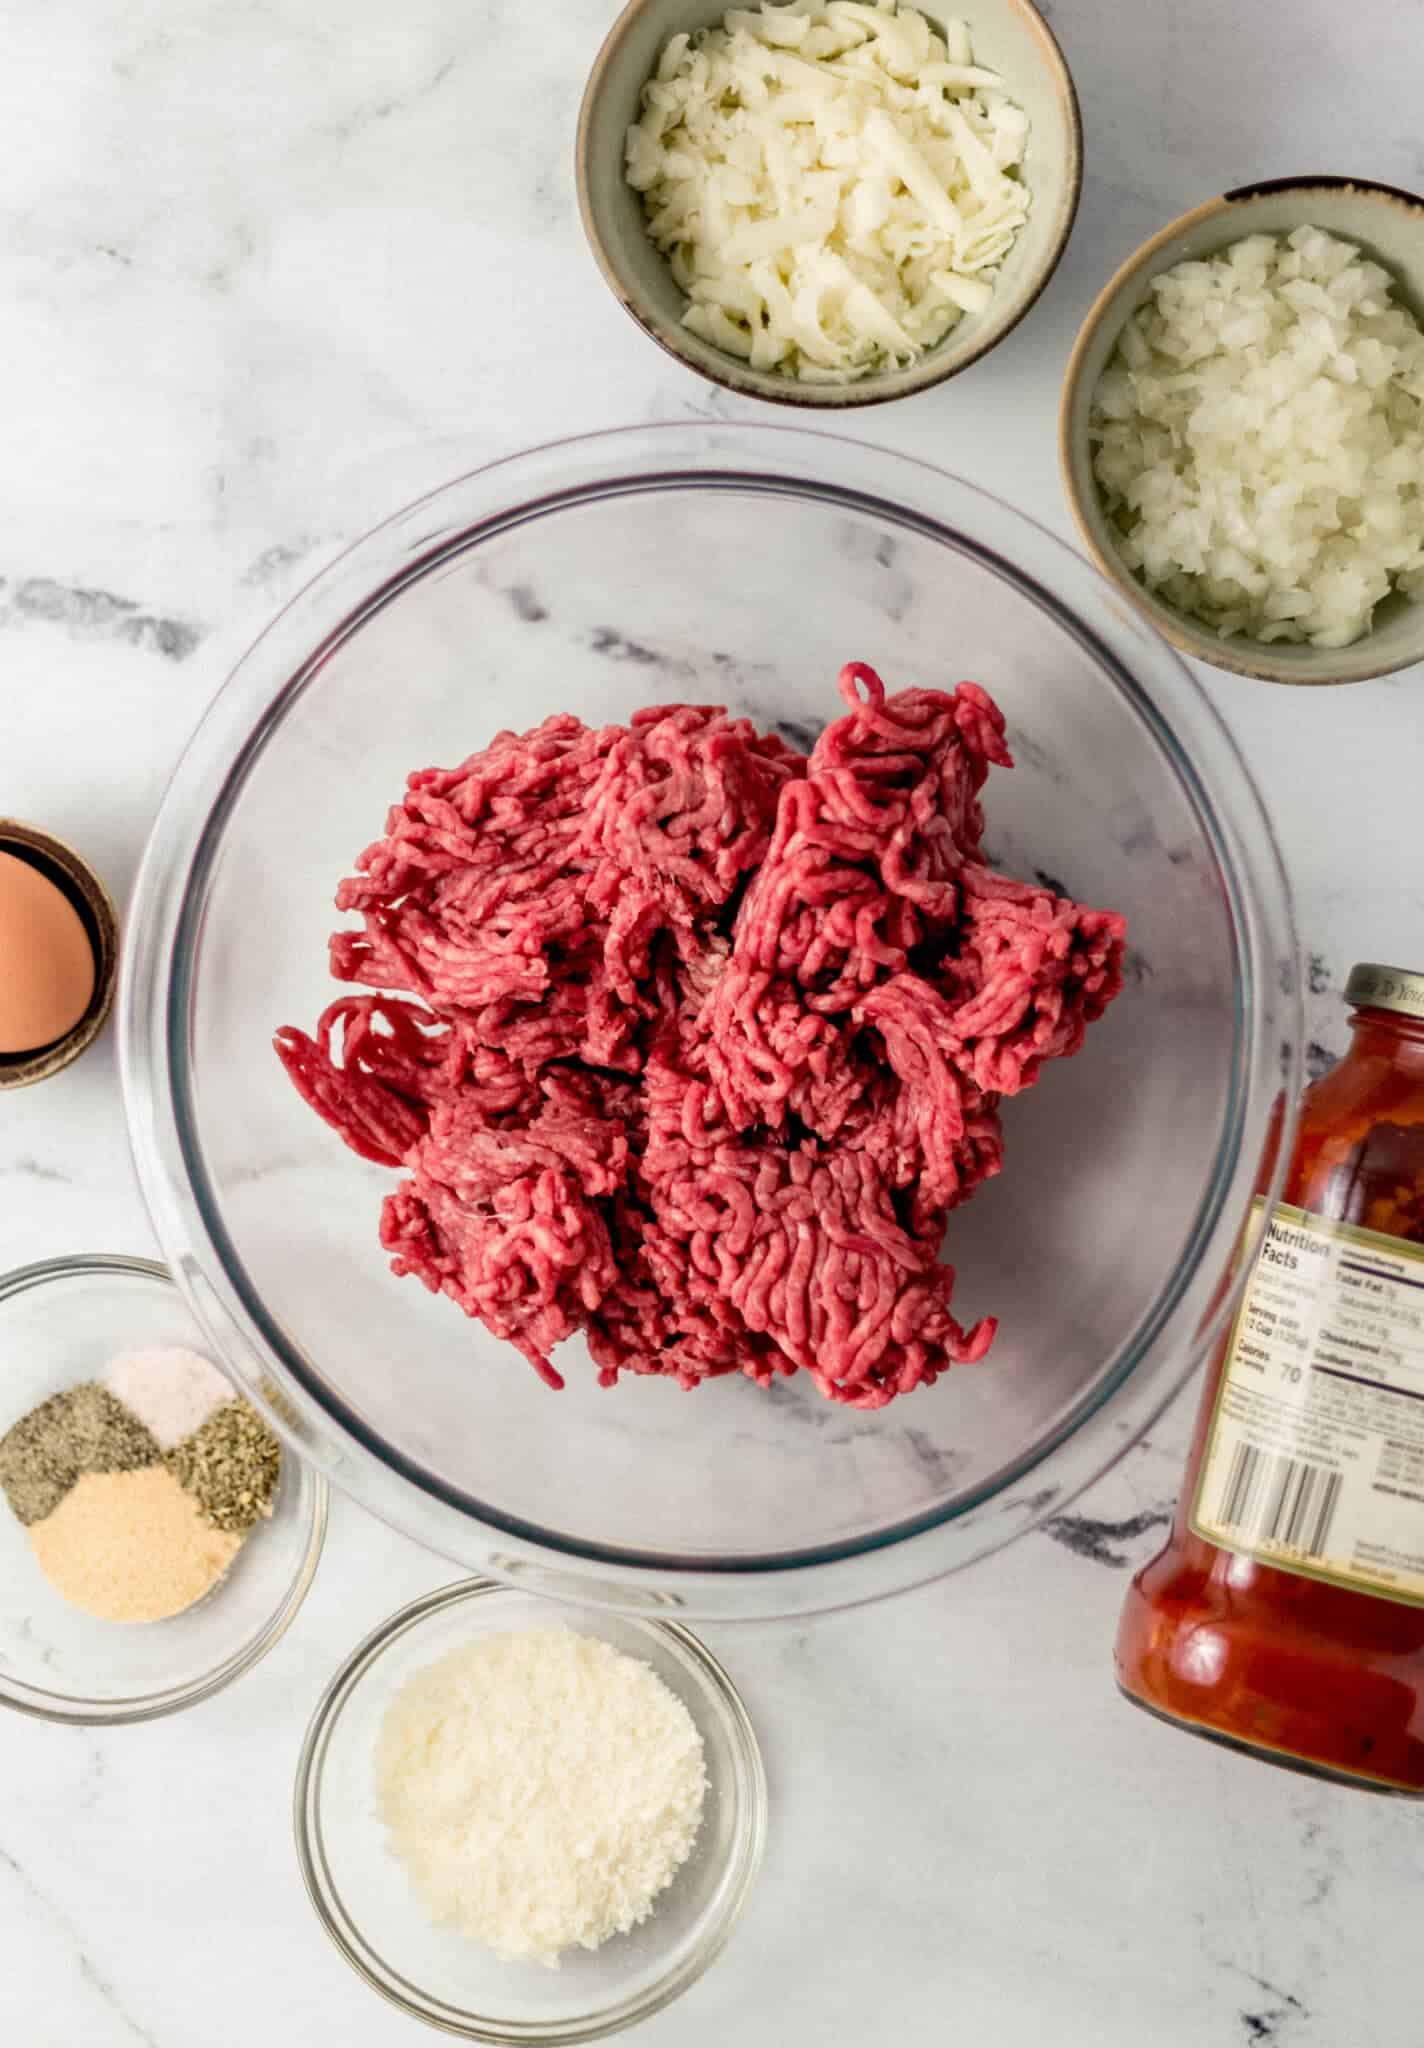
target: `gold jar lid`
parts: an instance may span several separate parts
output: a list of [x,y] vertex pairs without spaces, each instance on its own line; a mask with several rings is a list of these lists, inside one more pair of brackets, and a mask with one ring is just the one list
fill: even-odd
[[1383,1009],[1424,1021],[1424,973],[1376,963],[1359,963],[1352,968],[1345,989],[1345,1001],[1352,1006]]

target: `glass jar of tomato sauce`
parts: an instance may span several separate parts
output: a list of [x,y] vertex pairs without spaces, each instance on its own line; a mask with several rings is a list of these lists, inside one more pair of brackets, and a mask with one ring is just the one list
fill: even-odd
[[1184,1728],[1281,1764],[1374,1790],[1424,1794],[1424,973],[1361,964],[1348,977],[1353,1040],[1345,1058],[1306,1091],[1295,1152],[1234,1323],[1211,1368],[1169,1543],[1133,1581],[1115,1645],[1118,1680],[1126,1697]]

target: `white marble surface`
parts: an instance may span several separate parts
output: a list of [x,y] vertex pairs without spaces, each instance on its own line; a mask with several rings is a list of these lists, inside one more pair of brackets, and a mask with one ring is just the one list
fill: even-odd
[[[159,792],[236,632],[378,515],[472,462],[571,430],[725,409],[638,336],[604,291],[581,244],[568,172],[577,95],[611,10],[606,0],[523,7],[506,0],[10,0],[0,81],[0,449],[0,806],[72,837],[124,892]],[[775,1805],[770,1860],[742,1932],[713,1973],[641,2036],[651,2044],[984,2040],[1010,2048],[1389,2048],[1418,2038],[1424,1869],[1415,1811],[1291,1779],[1170,1734],[1116,1703],[1108,1650],[1127,1569],[1151,1550],[1175,1485],[1188,1413],[1171,1422],[1061,1525],[966,1576],[879,1609],[802,1626],[715,1633],[764,1734]],[[419,2038],[339,1961],[308,1913],[289,1844],[289,1780],[306,1714],[335,1662],[375,1620],[449,1570],[343,1506],[302,1622],[249,1679],[186,1718],[104,1734],[0,1721],[0,2040],[17,2048],[302,2048],[325,2039],[370,2048]],[[1107,271],[1158,223],[1205,195],[1255,176],[1329,169],[1424,185],[1417,102],[1424,38],[1419,0],[1202,0],[1052,1],[1085,106],[1090,171],[1067,261],[1027,326],[965,380],[864,420],[858,432],[958,468],[1067,532],[1051,443],[1057,380],[1074,326]],[[1423,956],[1421,673],[1338,692],[1284,694],[1222,677],[1211,685],[1274,806],[1311,958],[1311,1034],[1321,1061],[1343,1036],[1334,988],[1353,956]],[[151,1248],[127,1157],[110,1040],[61,1080],[0,1102],[0,1268],[64,1250]]]

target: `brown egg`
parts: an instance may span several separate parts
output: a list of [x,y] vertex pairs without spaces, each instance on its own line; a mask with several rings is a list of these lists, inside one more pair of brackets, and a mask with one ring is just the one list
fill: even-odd
[[0,1057],[32,1052],[63,1037],[81,1020],[95,987],[95,960],[87,932],[73,904],[44,874],[9,852],[0,851]]

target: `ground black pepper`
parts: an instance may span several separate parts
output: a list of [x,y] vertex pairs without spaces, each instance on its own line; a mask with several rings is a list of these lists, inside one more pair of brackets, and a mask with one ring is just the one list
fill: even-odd
[[43,1519],[53,1511],[83,1473],[127,1472],[160,1462],[162,1453],[152,1434],[107,1388],[89,1381],[52,1396],[17,1421],[0,1441],[0,1486],[16,1518],[26,1527]]

